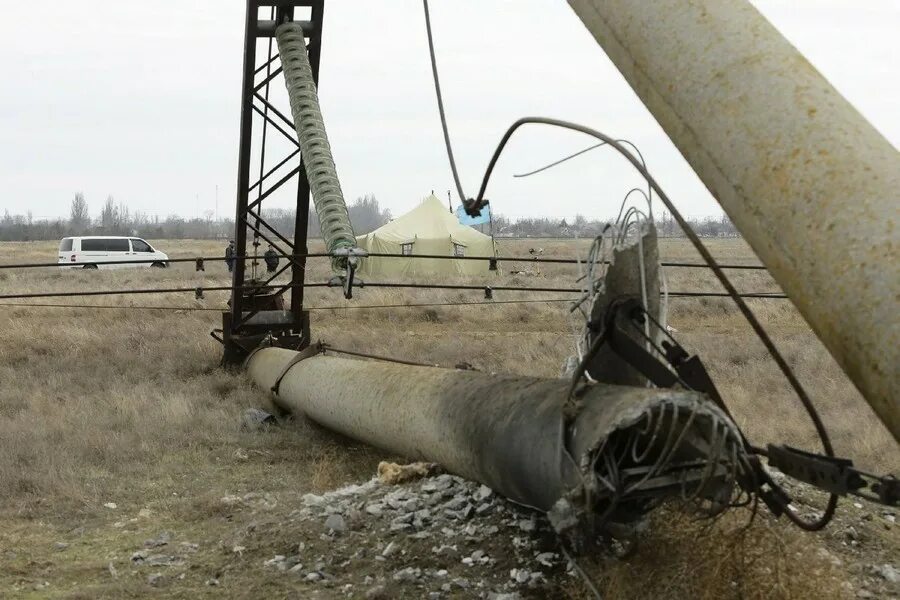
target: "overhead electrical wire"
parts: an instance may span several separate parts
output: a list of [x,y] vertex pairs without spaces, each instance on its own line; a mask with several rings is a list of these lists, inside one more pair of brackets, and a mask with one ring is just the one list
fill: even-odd
[[463,191],[452,149],[445,112],[439,78],[433,41],[428,0],[423,0],[423,5],[425,16],[425,20],[434,85],[436,94],[440,117],[448,158],[457,192],[461,203],[466,202],[466,196]]
[[[398,253],[368,253],[367,258],[435,259],[440,260],[464,260],[510,262],[527,262],[553,264],[569,264],[576,265],[583,261],[573,258],[560,258],[537,256],[457,256],[426,254],[408,255]],[[92,262],[61,263],[56,262],[0,264],[0,270],[26,268],[61,268],[70,269],[78,267],[105,265],[168,263],[196,263],[199,259],[202,263],[225,261],[225,256],[203,256],[201,257],[188,257],[170,258],[164,261],[156,259],[122,260],[98,263]],[[663,267],[710,268],[709,264],[675,261],[660,262]],[[720,264],[718,268],[740,270],[768,270],[764,265],[748,264]],[[279,254],[280,258],[294,259],[309,258],[327,258],[335,256],[330,253]],[[252,255],[234,257],[234,260],[254,260]]]

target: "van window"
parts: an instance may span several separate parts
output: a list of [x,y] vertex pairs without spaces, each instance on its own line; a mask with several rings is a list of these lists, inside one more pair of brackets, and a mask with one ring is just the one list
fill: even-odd
[[153,252],[153,249],[145,241],[138,239],[131,239],[132,250],[135,252]]
[[107,251],[106,240],[102,239],[81,239],[81,251]]
[[129,243],[127,239],[108,239],[103,241],[107,242],[106,243],[108,251],[123,252],[127,252],[130,250]]
[[73,242],[72,238],[64,238],[61,242],[59,246],[59,252],[70,252],[72,249]]

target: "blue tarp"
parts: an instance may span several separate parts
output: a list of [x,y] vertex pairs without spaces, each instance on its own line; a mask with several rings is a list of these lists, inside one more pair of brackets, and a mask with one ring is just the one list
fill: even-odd
[[460,224],[472,226],[484,224],[490,222],[490,205],[488,204],[482,207],[480,216],[472,217],[467,214],[462,204],[460,204],[455,211]]

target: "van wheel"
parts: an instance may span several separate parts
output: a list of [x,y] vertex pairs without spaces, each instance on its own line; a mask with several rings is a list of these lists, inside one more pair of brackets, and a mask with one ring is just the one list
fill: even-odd
[[162,262],[155,262],[151,264],[151,267],[160,268],[166,268],[167,266],[168,265]]
[[95,264],[85,264],[83,267],[83,269],[98,269],[98,266]]

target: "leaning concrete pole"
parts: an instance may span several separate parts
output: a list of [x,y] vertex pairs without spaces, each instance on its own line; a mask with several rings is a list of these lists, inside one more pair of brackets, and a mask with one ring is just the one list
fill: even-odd
[[746,0],[569,0],[570,5],[643,101],[860,391],[894,436],[900,441],[900,234],[897,229],[900,212],[900,153]]

